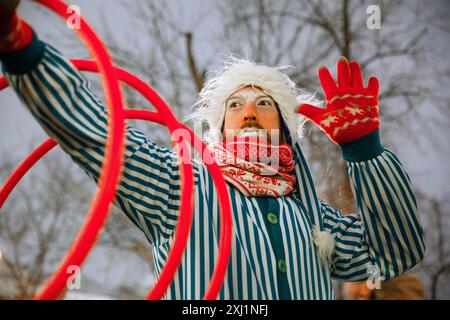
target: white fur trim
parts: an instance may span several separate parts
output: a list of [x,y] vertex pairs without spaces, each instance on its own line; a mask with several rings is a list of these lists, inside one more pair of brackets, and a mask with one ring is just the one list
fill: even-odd
[[305,121],[304,117],[299,115],[295,112],[300,103],[312,103],[316,102],[311,95],[307,95],[300,89],[296,85],[287,75],[280,71],[287,67],[269,67],[257,64],[253,61],[230,56],[229,61],[224,61],[224,66],[215,73],[215,76],[208,80],[199,94],[199,98],[193,107],[197,109],[185,118],[188,120],[201,121],[206,121],[211,131],[203,138],[209,143],[217,142],[220,135],[220,130],[224,120],[226,99],[236,90],[245,86],[252,85],[260,88],[277,102],[283,119],[290,132],[293,144],[301,137],[303,125]]
[[332,256],[334,252],[335,248],[335,241],[333,236],[327,231],[322,231],[316,226],[314,226],[313,233],[313,241],[317,248],[320,261],[328,267],[332,264]]

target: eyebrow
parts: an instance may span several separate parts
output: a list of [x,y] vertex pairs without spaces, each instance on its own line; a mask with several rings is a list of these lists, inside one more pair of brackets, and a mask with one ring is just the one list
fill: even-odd
[[[239,95],[233,95],[229,97],[226,101],[226,103],[231,100],[233,99],[237,99],[238,98],[244,100],[245,100],[243,96]],[[262,94],[264,95],[260,95],[256,97],[256,99],[265,98],[269,98],[274,101],[273,98],[266,94]]]

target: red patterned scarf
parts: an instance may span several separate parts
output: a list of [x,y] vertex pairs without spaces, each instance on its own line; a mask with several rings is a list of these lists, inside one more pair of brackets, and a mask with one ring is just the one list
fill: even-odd
[[287,144],[283,144],[279,146],[273,146],[260,138],[254,137],[246,137],[244,138],[236,138],[214,145],[213,151],[216,161],[220,166],[225,179],[246,196],[275,197],[285,196],[295,189],[296,179],[294,174],[288,174],[294,169],[293,154],[293,149]]

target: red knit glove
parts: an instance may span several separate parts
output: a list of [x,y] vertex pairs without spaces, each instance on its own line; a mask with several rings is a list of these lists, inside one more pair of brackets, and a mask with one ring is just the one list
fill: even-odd
[[0,52],[3,53],[17,51],[27,46],[32,40],[33,33],[30,26],[17,16],[16,9],[19,4],[19,0],[1,0],[0,5]]
[[334,142],[338,144],[343,144],[357,140],[371,133],[379,128],[378,100],[379,84],[377,77],[369,77],[368,86],[364,87],[361,70],[359,64],[354,61],[349,63],[344,57],[338,61],[337,67],[338,79],[338,83],[335,82],[329,71],[326,67],[321,67],[318,72],[320,81],[326,98],[326,108],[321,108],[307,104],[300,105],[297,112],[308,118],[321,128],[330,138]]

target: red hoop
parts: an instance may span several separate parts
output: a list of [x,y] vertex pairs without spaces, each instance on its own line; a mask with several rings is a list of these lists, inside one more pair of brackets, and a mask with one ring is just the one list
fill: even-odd
[[[125,117],[123,109],[122,96],[117,77],[114,71],[110,56],[93,30],[81,16],[80,23],[81,28],[75,31],[84,42],[90,53],[98,63],[104,89],[106,93],[106,102],[110,116],[108,123],[108,134],[105,151],[105,159],[101,171],[96,194],[83,226],[77,236],[72,247],[60,266],[47,283],[45,287],[35,298],[40,299],[55,299],[62,293],[66,285],[68,276],[66,272],[67,268],[72,265],[81,266],[97,237],[101,228],[106,220],[110,205],[116,194],[117,182],[120,178],[121,164],[124,152],[124,131]],[[62,19],[66,19],[68,5],[59,0],[35,0],[59,15]]]
[[[211,163],[207,162],[205,164],[209,170],[213,179],[219,194],[220,211],[220,225],[219,254],[209,286],[203,299],[215,299],[219,292],[225,276],[231,249],[231,234],[232,230],[231,225],[232,221],[230,204],[228,200],[228,191],[219,167],[215,162]],[[182,254],[186,244],[188,234],[184,229],[178,234],[176,233],[168,259],[160,275],[159,279],[148,296],[147,299],[160,299],[169,285],[181,261]],[[115,67],[120,80],[128,84],[139,92],[159,110],[169,107],[161,97],[153,89],[140,79],[123,69]],[[127,119],[143,119],[163,124],[166,115],[161,116],[157,113],[146,110],[132,110],[126,109]],[[181,128],[190,134],[189,140],[196,148],[201,145],[201,154],[205,156],[205,151],[208,152],[207,157],[213,158],[209,150],[200,138],[195,135],[188,127],[178,122],[173,129]],[[97,67],[92,61],[76,59],[72,61],[77,68],[85,71],[98,72]],[[182,238],[184,242],[183,246],[178,247],[178,237]]]
[[[144,110],[122,110],[120,102],[114,106],[120,109],[123,123],[124,118],[143,119],[163,124],[162,118],[170,132],[181,127],[190,133],[190,141],[196,146],[201,142],[202,150],[202,155],[205,150],[209,151],[200,139],[188,128],[176,120],[170,109],[151,87],[147,86],[144,82],[124,70],[115,67],[108,63],[103,71],[111,69],[118,72],[115,76],[108,79],[102,72],[102,65],[98,66],[93,61],[74,60],[75,65],[83,70],[101,72],[105,88],[112,87],[111,78],[116,81],[120,79],[136,89],[155,105],[162,115]],[[179,219],[175,233],[174,240],[167,262],[161,273],[159,280],[148,296],[149,299],[160,299],[169,285],[179,264],[186,245],[192,219],[192,205],[193,177],[190,163],[184,163],[179,172],[183,183],[186,177],[189,182],[186,187],[182,182],[182,200]],[[74,264],[81,265],[92,247],[99,232],[107,217],[110,201],[104,206],[98,206],[97,211],[90,210],[83,227],[64,262],[56,272],[45,288],[36,298],[41,299],[50,299],[58,297],[64,289],[68,275],[64,272],[67,267]],[[220,197],[221,226],[219,248],[219,255],[209,287],[205,295],[204,299],[215,299],[219,291],[225,275],[231,248],[231,215],[230,206],[227,200],[228,192],[219,168],[215,163],[211,164],[207,163]],[[35,163],[56,144],[53,140],[48,140],[34,151],[17,169],[4,185],[0,192],[0,208],[14,187],[25,173]],[[102,51],[102,44],[82,18],[82,27],[87,28],[86,41],[88,46],[94,44],[91,48]],[[67,5],[58,0],[51,3],[47,0],[37,0],[62,16]],[[112,164],[115,157],[105,158],[99,182],[99,189],[105,165],[109,159]],[[105,195],[99,199],[100,189],[96,195],[95,203],[104,203]],[[102,57],[107,56],[106,50],[102,52],[93,52],[93,56]],[[96,227],[88,230],[89,224],[98,216]],[[7,86],[6,81],[1,77],[0,82],[0,90]],[[107,150],[109,145],[115,146],[114,141],[109,142],[112,135],[108,135]],[[106,91],[113,96],[108,101],[116,102],[112,91]],[[116,183],[112,183],[114,196]],[[119,167],[118,174],[120,174],[120,156],[119,158]],[[70,259],[81,261],[77,264]],[[90,236],[89,243],[85,239]],[[96,237],[91,238],[94,232]],[[111,179],[104,178],[106,182]],[[124,132],[122,127],[122,137]],[[123,141],[121,148],[123,151]]]

